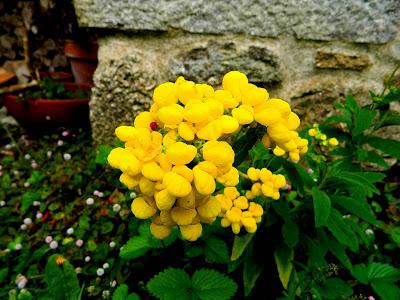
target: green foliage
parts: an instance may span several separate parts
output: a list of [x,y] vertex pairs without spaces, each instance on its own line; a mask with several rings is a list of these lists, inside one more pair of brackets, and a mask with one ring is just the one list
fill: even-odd
[[35,99],[75,99],[84,98],[88,96],[86,92],[82,90],[72,91],[66,89],[64,84],[53,80],[49,77],[44,77],[40,83],[39,87],[30,89],[26,91],[24,97],[28,99],[30,98]]
[[204,269],[196,271],[191,278],[184,270],[180,269],[169,268],[155,276],[155,277],[148,282],[147,287],[151,294],[162,300],[176,299],[180,299],[184,300],[189,299],[214,300],[222,300],[229,299],[234,295],[237,288],[236,284],[232,280],[218,272],[217,271]]
[[125,284],[121,284],[114,292],[112,296],[112,300],[140,300],[140,296],[138,294],[134,293],[129,294],[129,290],[127,285]]

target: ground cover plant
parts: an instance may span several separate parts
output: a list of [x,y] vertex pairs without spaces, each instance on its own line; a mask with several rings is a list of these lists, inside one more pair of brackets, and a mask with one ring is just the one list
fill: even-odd
[[319,124],[303,124],[285,101],[270,98],[267,91],[249,84],[244,74],[232,72],[225,75],[221,91],[180,78],[174,83],[165,83],[155,88],[152,108],[136,117],[133,126],[125,125],[116,129],[117,140],[113,147],[103,145],[94,150],[87,131],[62,131],[36,142],[7,128],[2,129],[0,213],[1,220],[0,297],[17,299],[231,299],[400,299],[399,264],[395,257],[400,245],[399,214],[399,173],[400,141],[382,136],[382,130],[399,125],[400,117],[389,106],[400,99],[400,89],[391,88],[378,95],[372,94],[369,102],[361,107],[351,95],[336,105],[336,111]]

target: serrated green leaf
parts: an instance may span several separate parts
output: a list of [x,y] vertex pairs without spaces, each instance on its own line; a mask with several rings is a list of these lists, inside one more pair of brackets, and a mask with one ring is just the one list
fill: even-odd
[[198,297],[203,300],[224,300],[229,299],[235,294],[237,287],[236,283],[233,280],[218,272],[213,270],[203,269],[195,272],[192,278],[192,286],[193,290]]
[[359,217],[372,224],[377,224],[377,221],[369,204],[363,199],[347,197],[348,196],[342,196],[332,195],[331,198],[332,202],[344,208],[349,212]]
[[162,300],[172,300],[176,299],[181,300],[185,300],[192,299],[193,295],[192,289],[192,284],[191,280],[189,276],[184,270],[174,268],[170,268],[160,273],[150,280],[147,284],[147,288],[152,295]]
[[364,131],[370,127],[376,114],[376,111],[372,110],[371,110],[367,107],[363,107],[358,113],[355,119],[353,128],[352,133],[355,136],[359,135],[364,132]]
[[400,299],[400,288],[394,284],[393,283],[389,283],[385,281],[379,280],[374,280],[371,284],[372,287],[376,293],[380,296],[382,300],[396,300]]
[[332,208],[329,216],[325,225],[337,240],[343,244],[348,246],[354,252],[358,251],[358,241],[356,235],[344,221],[342,216],[337,210]]
[[353,291],[350,285],[346,282],[339,278],[328,278],[328,279],[323,282],[323,283],[318,289],[322,297],[323,295],[324,299],[347,299],[353,293]]
[[364,284],[368,284],[369,283],[369,279],[367,275],[367,269],[365,265],[366,264],[357,264],[359,265],[354,265],[351,269],[351,273],[353,276],[355,278],[360,282]]
[[232,261],[233,261],[239,258],[243,253],[247,246],[253,238],[255,234],[251,234],[249,233],[243,236],[235,236],[234,242],[232,247],[231,260]]
[[126,298],[128,295],[128,290],[129,290],[127,285],[125,284],[121,284],[114,292],[112,296],[112,300],[126,300]]
[[290,220],[287,220],[282,227],[282,233],[285,243],[291,248],[295,247],[297,245],[299,238],[299,229],[297,224]]
[[228,263],[229,261],[229,252],[227,244],[222,240],[214,236],[211,236],[205,240],[205,244],[204,253],[208,261],[212,262],[213,263]]
[[284,245],[280,245],[278,246],[277,246],[274,252],[274,256],[280,280],[284,288],[287,289],[288,287],[289,280],[293,269],[293,262],[294,254],[293,249],[289,248]]
[[367,268],[367,275],[369,279],[369,280],[376,279],[383,279],[391,281],[395,281],[400,280],[400,270],[388,264],[379,263],[373,262],[375,263],[370,263]]
[[382,138],[374,136],[370,136],[366,141],[369,145],[397,159],[400,159],[400,142],[395,140],[387,139]]
[[324,192],[315,187],[312,188],[312,192],[314,211],[315,223],[315,227],[319,227],[325,224],[326,223],[330,213],[331,207],[331,202],[328,195]]
[[126,259],[133,259],[141,256],[151,249],[151,247],[148,241],[148,238],[141,236],[134,236],[125,244],[120,252],[120,257]]

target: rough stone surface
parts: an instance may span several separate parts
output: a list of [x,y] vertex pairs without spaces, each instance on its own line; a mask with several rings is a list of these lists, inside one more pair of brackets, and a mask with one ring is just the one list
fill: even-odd
[[400,1],[396,0],[300,0],[236,0],[232,1],[220,0],[209,1],[203,0],[146,0],[75,0],[74,4],[80,24],[87,27],[108,28],[131,31],[168,31],[176,29],[194,33],[210,33],[214,34],[231,33],[245,33],[251,35],[263,37],[277,37],[283,34],[292,35],[299,39],[332,41],[333,40],[344,40],[365,43],[383,43],[393,39],[398,31],[400,20]]
[[318,50],[316,54],[315,60],[315,64],[317,68],[333,69],[346,69],[361,70],[369,66],[371,62],[368,55],[362,54],[349,54],[337,52],[332,51]]
[[252,45],[240,51],[234,42],[224,43],[210,42],[205,46],[192,49],[186,52],[184,50],[171,60],[169,67],[171,73],[171,77],[175,78],[181,75],[190,80],[197,82],[205,82],[209,84],[216,85],[221,84],[222,76],[231,70],[240,70],[246,74],[252,82],[262,85],[274,84],[280,82],[280,75],[277,66],[277,58],[271,51],[266,48]]

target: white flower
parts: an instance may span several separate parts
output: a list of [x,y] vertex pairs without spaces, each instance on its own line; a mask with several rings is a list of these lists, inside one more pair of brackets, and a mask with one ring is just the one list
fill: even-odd
[[113,248],[117,245],[116,244],[114,241],[111,241],[109,244],[110,247]]
[[58,146],[62,146],[64,142],[61,140],[60,139],[57,143]]
[[50,116],[46,116],[45,119],[47,120],[51,120],[51,117]]
[[31,185],[30,184],[29,182],[25,182],[24,185],[25,188],[27,188]]
[[16,188],[17,186],[17,185],[14,181],[11,185],[11,187]]
[[308,174],[313,174],[314,172],[314,170],[310,168],[307,170]]
[[83,247],[81,246],[85,243],[84,242],[82,239],[78,239],[78,241],[77,239],[75,243],[77,247]]
[[102,293],[102,297],[105,299],[107,299],[110,295],[110,291],[108,290],[104,290]]
[[39,219],[43,217],[43,215],[39,210],[36,214],[36,219]]
[[103,269],[106,269],[110,267],[108,263],[104,263],[103,265]]
[[32,222],[31,218],[25,218],[23,222],[24,222],[24,224],[28,225],[32,224]]
[[110,286],[114,288],[117,284],[116,280],[112,280],[114,281],[110,282]]
[[1,202],[0,200],[0,207],[2,207],[6,205],[6,203],[3,199]]
[[48,236],[45,238],[45,242],[49,244],[49,242],[50,244],[53,240],[52,236]]
[[40,204],[40,201],[34,201],[33,204],[33,206],[40,206],[41,202]]
[[88,262],[92,259],[91,258],[90,256],[86,256],[84,260],[86,261],[84,262]]
[[82,268],[81,267],[77,267],[76,269],[75,267],[75,271],[78,275],[79,274],[82,272]]
[[101,198],[102,197],[104,197],[104,193],[102,192],[98,192],[97,196]]
[[20,227],[21,230],[26,230],[27,229],[27,225],[26,224],[22,224]]
[[96,189],[93,193],[93,195],[98,196],[99,191],[97,190]]
[[20,274],[18,274],[16,278],[15,284],[16,283],[19,289],[21,289],[25,288],[26,284],[28,283],[28,279],[24,276]]
[[14,146],[10,144],[6,144],[5,147],[6,150],[9,150]]
[[115,212],[119,212],[121,210],[121,206],[118,204],[114,204],[113,207],[113,211]]
[[105,272],[103,268],[98,268],[96,272],[98,276],[100,276],[104,275],[104,271]]
[[67,233],[68,235],[72,235],[74,233],[74,229],[72,227],[67,229]]
[[19,171],[17,170],[13,170],[13,174],[17,176],[18,174],[19,176]]
[[69,160],[72,158],[71,154],[67,153],[63,154],[63,156],[64,160],[68,161]]
[[38,164],[34,161],[31,163],[31,167],[34,169],[38,168]]
[[18,243],[16,244],[14,249],[17,250],[23,249],[22,248],[22,244]]
[[131,192],[130,194],[130,198],[133,199],[135,199],[137,195],[136,194],[135,192]]
[[63,131],[62,134],[63,137],[65,137],[69,135],[69,131]]
[[54,240],[50,243],[49,247],[50,245],[50,248],[54,250],[55,249],[58,247],[58,242]]
[[51,158],[52,156],[52,152],[51,151],[47,151],[46,155],[47,155],[48,158]]
[[29,154],[25,154],[24,156],[25,160],[30,160],[31,159],[31,155]]
[[344,215],[342,217],[343,219],[347,219],[351,218],[351,215],[349,214]]
[[93,205],[94,203],[94,199],[92,198],[87,198],[86,200],[86,204],[89,205]]
[[366,229],[365,232],[366,235],[374,235],[374,231],[371,229]]

